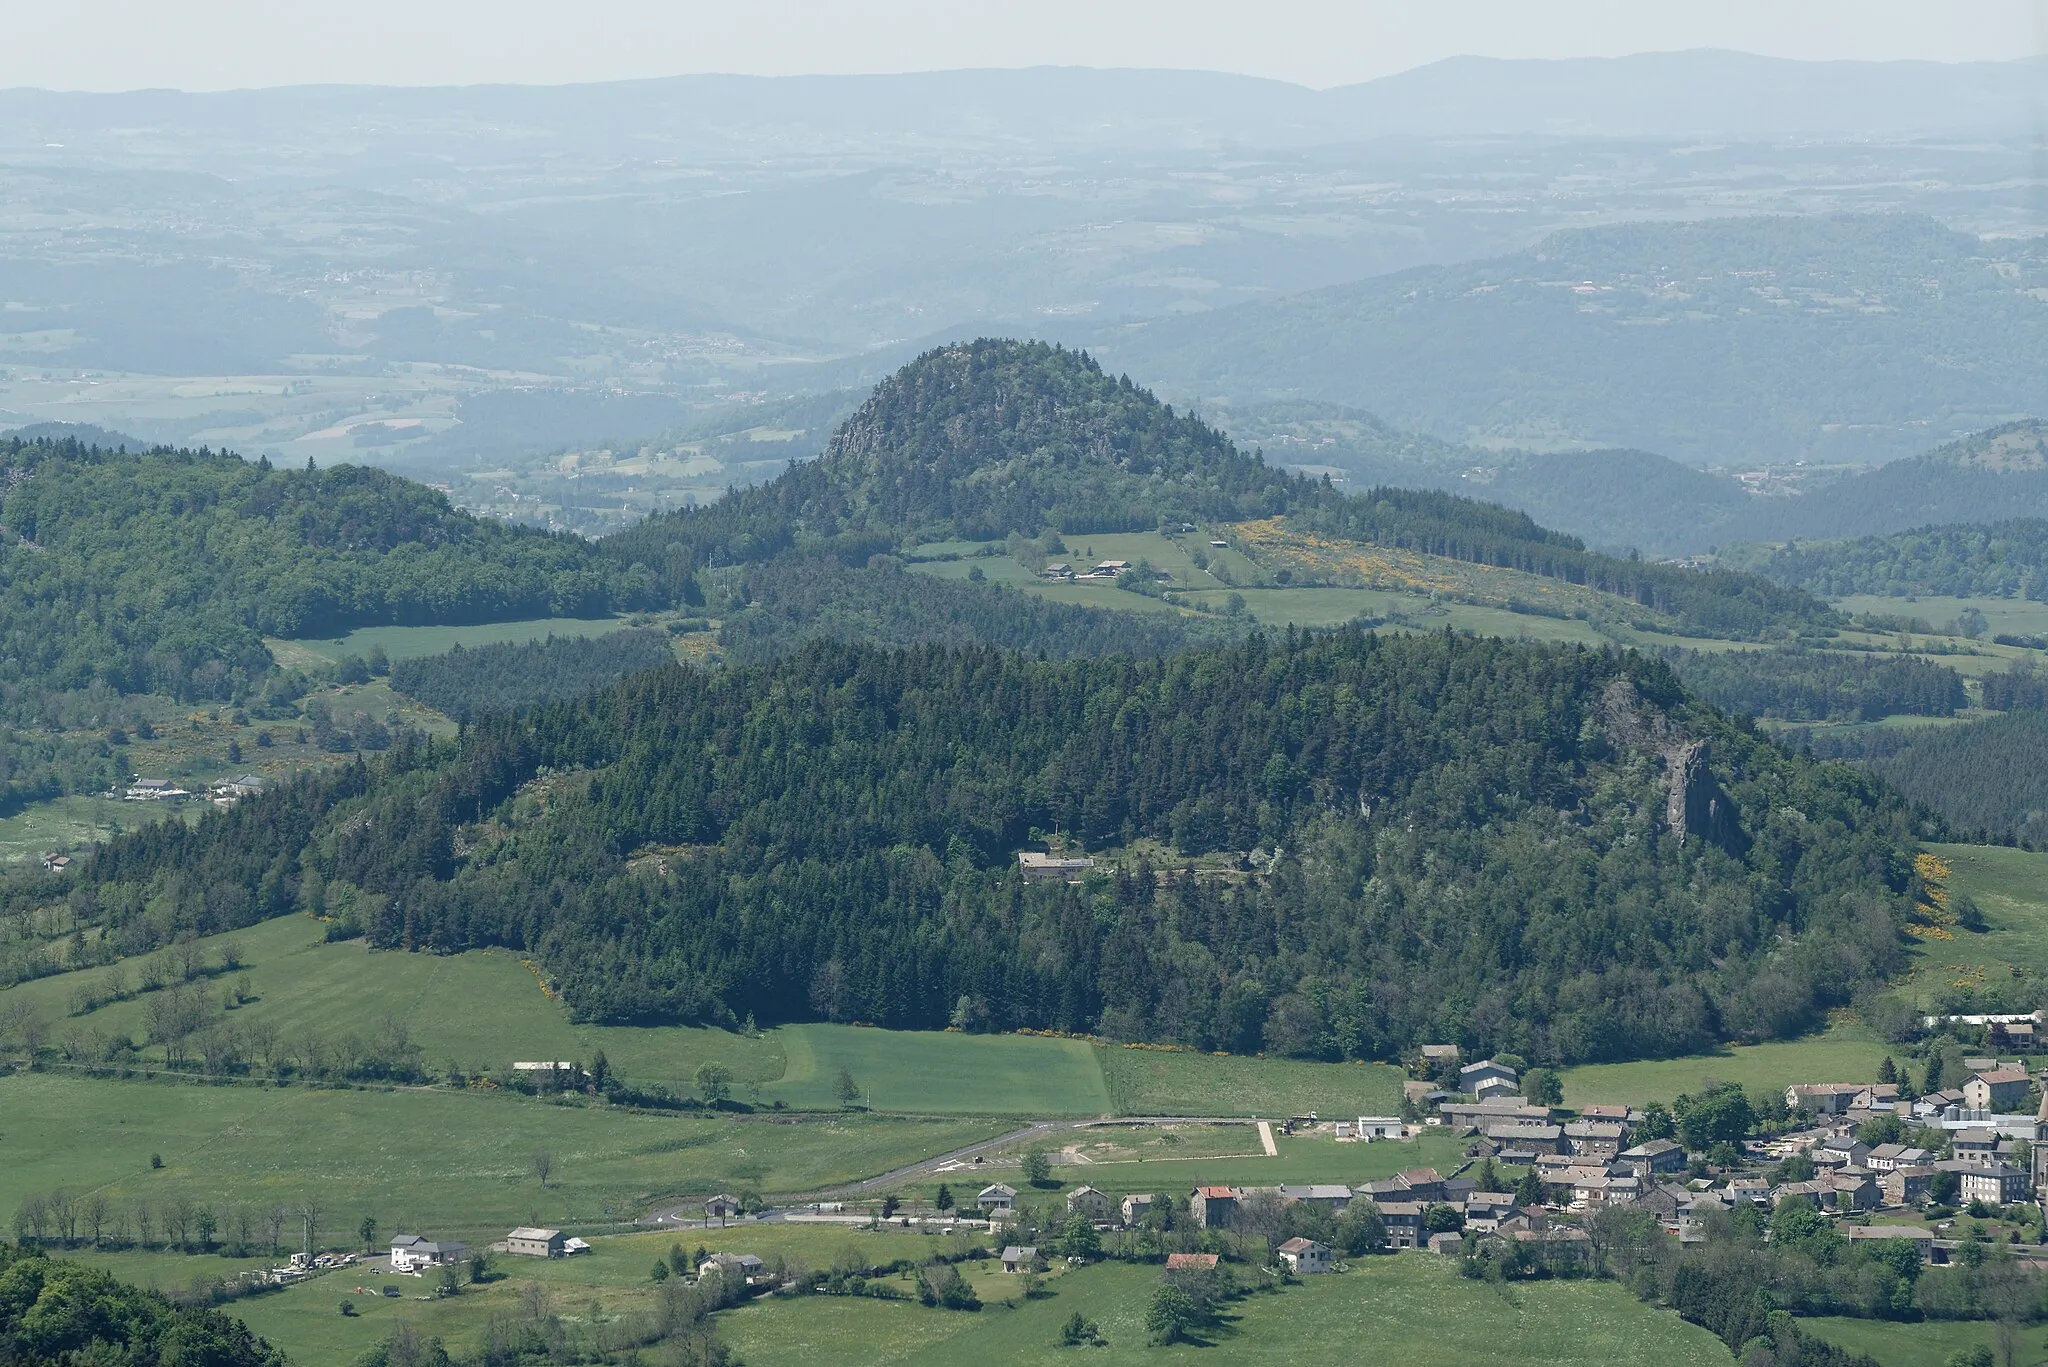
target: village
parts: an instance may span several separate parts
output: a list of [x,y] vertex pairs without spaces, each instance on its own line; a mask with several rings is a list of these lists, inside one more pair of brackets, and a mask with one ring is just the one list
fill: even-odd
[[[932,1201],[892,1194],[867,1204],[832,1201],[778,1209],[722,1192],[654,1218],[727,1246],[682,1259],[675,1276],[724,1278],[732,1296],[803,1290],[790,1280],[817,1275],[745,1249],[748,1229],[780,1224],[904,1230],[955,1237],[955,1260],[974,1259],[1004,1274],[1035,1277],[1105,1255],[1163,1260],[1167,1274],[1237,1261],[1289,1278],[1341,1272],[1358,1256],[1418,1252],[1578,1276],[1593,1262],[1603,1211],[1649,1219],[1680,1246],[1702,1243],[1745,1210],[1766,1226],[1788,1205],[1802,1206],[1849,1244],[1902,1240],[1922,1266],[1943,1267],[1981,1254],[1986,1218],[2040,1228],[2031,1200],[2042,1188],[2048,1105],[2038,1100],[2047,1075],[1994,1055],[1969,1058],[1961,1085],[1907,1098],[1899,1082],[1813,1081],[1786,1087],[1779,1133],[1687,1146],[1666,1107],[1565,1106],[1529,1098],[1522,1069],[1496,1058],[1463,1063],[1454,1046],[1426,1046],[1405,1091],[1404,1114],[1328,1119],[1313,1115],[1253,1123],[1269,1155],[1276,1136],[1369,1145],[1455,1137],[1462,1160],[1451,1173],[1420,1166],[1358,1183],[1209,1184],[1196,1178],[1157,1192],[1058,1181],[1052,1173],[1085,1174],[1085,1160],[1034,1152],[946,1165],[934,1171],[957,1179],[1018,1161],[1022,1174]],[[419,1276],[471,1260],[468,1247],[408,1234],[395,1238],[379,1271]],[[488,1250],[514,1257],[572,1257],[593,1247],[558,1230],[519,1228]],[[2013,1230],[2000,1252],[2019,1266],[2048,1269],[2048,1247]],[[2032,1018],[1989,1022],[1989,1035],[2005,1046],[2030,1042]],[[272,1276],[303,1276],[329,1264],[299,1257]]]

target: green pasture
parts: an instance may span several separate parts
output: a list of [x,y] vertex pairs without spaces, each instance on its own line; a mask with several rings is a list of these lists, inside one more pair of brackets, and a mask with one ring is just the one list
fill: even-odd
[[838,1107],[837,1080],[844,1069],[861,1089],[860,1103],[882,1111],[940,1114],[1003,1114],[1038,1117],[1109,1114],[1113,1107],[1094,1048],[1081,1041],[1024,1036],[895,1031],[820,1024],[790,1026],[771,1032],[785,1050],[786,1070],[763,1094],[792,1106],[816,1109]]
[[74,795],[32,804],[0,820],[0,862],[13,863],[41,857],[44,853],[80,850],[115,835],[171,816],[196,817],[199,810],[195,805],[184,812],[164,804],[133,803],[94,795]]
[[[64,1188],[76,1193],[103,1191],[117,1202],[177,1196],[248,1208],[315,1198],[327,1208],[333,1236],[373,1213],[385,1229],[420,1226],[466,1238],[495,1237],[516,1223],[590,1227],[635,1218],[661,1196],[723,1189],[799,1192],[858,1179],[999,1133],[1000,1122],[932,1121],[890,1117],[741,1118],[632,1113],[595,1106],[548,1104],[501,1094],[443,1089],[330,1090],[307,1087],[219,1087],[41,1073],[0,1077],[0,1211],[12,1211],[24,1195]],[[532,1170],[535,1150],[550,1152],[554,1167],[544,1187]]]
[[1120,1114],[1158,1116],[1255,1116],[1268,1118],[1315,1114],[1325,1119],[1400,1113],[1402,1073],[1392,1066],[1368,1063],[1335,1064],[1110,1045],[1099,1051],[1115,1111]]
[[550,635],[586,637],[608,634],[632,626],[631,620],[620,616],[594,619],[556,618],[451,626],[380,626],[359,628],[337,639],[265,640],[281,664],[291,664],[294,653],[302,650],[328,664],[350,654],[365,657],[372,648],[381,646],[392,660],[441,654],[459,645],[468,648],[491,644],[540,640]]
[[[699,1063],[717,1061],[732,1069],[742,1100],[752,1086],[777,1080],[783,1073],[782,1049],[775,1039],[694,1027],[637,1028],[572,1025],[565,1008],[545,995],[537,978],[521,960],[506,951],[488,950],[452,956],[369,950],[362,941],[326,943],[324,923],[294,914],[198,942],[210,963],[219,964],[223,942],[234,941],[246,966],[232,978],[246,977],[254,999],[226,1014],[240,1028],[267,1024],[287,1038],[310,1033],[330,1040],[351,1032],[367,1039],[393,1021],[402,1024],[430,1069],[494,1074],[521,1060],[589,1060],[601,1048],[629,1082],[662,1084],[688,1092]],[[22,983],[0,992],[0,1003],[25,998],[55,1023],[54,1039],[75,1028],[141,1037],[147,996],[112,1003],[80,1017],[67,1016],[75,991],[110,976],[106,968],[90,968]],[[139,977],[135,959],[123,966],[132,989]],[[223,993],[232,983],[215,978],[206,990]],[[151,1047],[144,1056],[161,1060],[162,1050]]]
[[1054,1136],[1036,1145],[1057,1157],[1049,1184],[1040,1194],[1026,1188],[1021,1177],[1022,1148],[990,1156],[981,1166],[920,1180],[901,1189],[928,1206],[942,1181],[958,1199],[986,1184],[1000,1179],[1018,1187],[1024,1199],[1062,1200],[1064,1193],[1086,1184],[1119,1199],[1127,1193],[1185,1192],[1195,1185],[1270,1185],[1282,1183],[1342,1183],[1355,1186],[1419,1167],[1434,1167],[1447,1176],[1466,1166],[1463,1141],[1446,1130],[1433,1129],[1417,1140],[1339,1144],[1329,1135],[1275,1135],[1277,1155],[1266,1156],[1254,1125],[1149,1127],[1095,1127]]
[[1838,1025],[1825,1033],[1799,1040],[1727,1047],[1716,1053],[1662,1060],[1586,1065],[1566,1070],[1562,1076],[1565,1104],[1576,1108],[1590,1104],[1641,1105],[1654,1100],[1668,1103],[1680,1093],[1697,1093],[1707,1081],[1736,1082],[1748,1089],[1779,1090],[1798,1082],[1871,1081],[1888,1049],[1875,1034],[1859,1026]]
[[[706,1028],[601,1026],[573,1023],[521,958],[492,949],[449,956],[368,949],[362,940],[328,944],[325,924],[296,914],[198,942],[210,963],[221,963],[223,943],[232,939],[245,966],[228,981],[210,979],[206,990],[220,995],[244,978],[252,999],[224,1014],[236,1026],[273,1028],[286,1040],[310,1034],[331,1041],[349,1033],[368,1040],[397,1022],[435,1072],[497,1073],[520,1060],[589,1060],[600,1050],[628,1082],[691,1092],[697,1066],[711,1060],[731,1068],[738,1100],[803,1109],[837,1109],[840,1072],[851,1073],[863,1104],[884,1112],[1051,1117],[1123,1114],[1279,1116],[1314,1112],[1327,1118],[1398,1111],[1401,1074],[1387,1065],[1321,1063],[1128,1048],[1037,1036],[890,1031],[842,1025],[800,1023],[752,1035]],[[53,1040],[86,1029],[141,1038],[148,996],[114,1002],[80,1016],[69,1015],[78,992],[109,980],[108,968],[90,968],[31,981],[0,991],[0,1003],[26,999],[53,1023]],[[121,967],[132,990],[140,976],[135,960]],[[152,1045],[143,1056],[160,1064],[163,1051]]]
[[[1159,1274],[1150,1266],[1102,1263],[1057,1278],[1047,1299],[962,1314],[927,1310],[914,1304],[823,1298],[762,1300],[718,1316],[721,1333],[749,1367],[808,1367],[815,1363],[900,1364],[906,1367],[980,1361],[1025,1364],[1083,1361],[1097,1364],[1222,1361],[1309,1366],[1389,1359],[1429,1367],[1531,1363],[1674,1367],[1728,1363],[1727,1349],[1709,1334],[1604,1282],[1548,1282],[1501,1289],[1460,1278],[1450,1260],[1405,1254],[1355,1262],[1350,1272],[1308,1279],[1277,1294],[1254,1296],[1234,1306],[1232,1318],[1206,1345],[1147,1348],[1143,1319]],[[1060,1326],[1076,1311],[1097,1323],[1109,1342],[1106,1350],[1060,1348]]]
[[[1802,1330],[1840,1347],[1874,1356],[1886,1367],[1943,1367],[1957,1350],[1980,1346],[1991,1349],[1994,1361],[2000,1361],[1996,1326],[1988,1322],[1931,1320],[1909,1323],[1838,1317],[1820,1317],[1799,1320]],[[2041,1326],[2022,1326],[2020,1363],[2038,1363],[2048,1352]]]
[[1926,847],[1951,867],[1950,891],[1970,896],[1983,911],[1987,929],[1977,933],[1953,927],[1953,940],[1918,940],[1912,968],[1899,986],[1916,1001],[1925,1003],[1950,986],[2010,984],[2016,979],[2048,973],[2048,854],[1992,846],[1932,845]]

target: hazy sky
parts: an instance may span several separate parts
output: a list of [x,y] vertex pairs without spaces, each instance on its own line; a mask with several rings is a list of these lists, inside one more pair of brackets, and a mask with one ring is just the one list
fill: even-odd
[[552,83],[713,71],[778,74],[1054,64],[1199,68],[1239,71],[1321,86],[1364,80],[1460,53],[1515,57],[1609,56],[1648,50],[1719,47],[1801,58],[1965,60],[2025,56],[2041,51],[2048,0],[723,0],[326,0],[1,0],[0,85],[67,89],[218,88],[315,82],[458,84],[494,81]]

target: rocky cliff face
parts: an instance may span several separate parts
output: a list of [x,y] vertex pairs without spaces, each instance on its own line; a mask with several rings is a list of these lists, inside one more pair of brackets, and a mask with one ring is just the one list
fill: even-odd
[[1666,826],[1681,844],[1696,837],[1738,855],[1749,843],[1735,803],[1720,786],[1708,763],[1709,741],[1692,737],[1666,714],[1642,699],[1632,682],[1618,678],[1608,685],[1602,697],[1602,720],[1609,737],[1618,748],[1658,755],[1664,768],[1666,788]]

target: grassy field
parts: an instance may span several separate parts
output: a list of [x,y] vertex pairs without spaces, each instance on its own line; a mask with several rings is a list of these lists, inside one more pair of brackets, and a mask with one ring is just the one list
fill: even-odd
[[1327,1118],[1399,1113],[1402,1073],[1392,1066],[1377,1064],[1334,1064],[1129,1048],[1112,1045],[1101,1050],[1101,1064],[1117,1114],[1173,1116],[1244,1115],[1273,1118],[1314,1113]]
[[[1979,1346],[1988,1347],[1999,1361],[1995,1325],[1983,1322],[1926,1321],[1918,1323],[1899,1323],[1849,1318],[1827,1317],[1800,1320],[1801,1327],[1815,1336],[1842,1347],[1874,1356],[1886,1367],[1943,1367],[1956,1350]],[[2022,1328],[2020,1363],[2036,1363],[2044,1356],[2043,1332],[2039,1326]]]
[[[517,957],[499,950],[450,956],[369,951],[361,941],[328,944],[323,923],[296,914],[199,942],[210,962],[219,963],[223,941],[238,944],[254,999],[229,1014],[239,1026],[267,1022],[288,1037],[308,1031],[330,1039],[348,1031],[367,1037],[389,1020],[403,1023],[431,1070],[457,1066],[467,1072],[499,1072],[518,1059],[590,1059],[600,1048],[630,1082],[665,1084],[688,1092],[697,1065],[711,1059],[732,1068],[744,1100],[750,1085],[772,1082],[784,1073],[783,1049],[775,1039],[710,1029],[607,1027],[572,1024],[564,1007],[545,996],[532,973]],[[76,988],[105,979],[106,969],[87,969],[19,984],[0,993],[0,1003],[27,999],[55,1021],[57,1039],[73,1028],[98,1028],[112,1034],[140,1035],[147,998],[112,1003],[77,1019],[66,1017]]]
[[306,652],[326,663],[350,654],[366,657],[371,648],[381,646],[392,660],[444,653],[459,644],[467,648],[490,644],[539,640],[551,635],[581,637],[608,634],[633,625],[628,618],[611,617],[594,619],[555,618],[455,626],[382,626],[359,628],[338,639],[266,640],[266,644],[282,664],[294,664],[297,652]]
[[[1449,1132],[1433,1129],[1415,1141],[1340,1144],[1327,1135],[1276,1135],[1276,1156],[1264,1155],[1256,1129],[1250,1125],[1174,1127],[1096,1127],[1065,1135],[1041,1146],[1062,1151],[1052,1171],[1051,1198],[1087,1183],[1117,1198],[1132,1192],[1184,1191],[1197,1184],[1343,1183],[1353,1185],[1384,1178],[1404,1170],[1428,1166],[1450,1174],[1464,1165],[1463,1142]],[[997,1155],[969,1174],[949,1175],[908,1185],[902,1190],[928,1202],[942,1179],[957,1193],[988,1181],[1003,1179],[1022,1189],[1020,1150]]]
[[[528,966],[509,952],[490,950],[451,956],[371,951],[361,942],[326,943],[324,923],[291,915],[200,943],[209,961],[219,963],[224,941],[235,941],[253,999],[228,1014],[238,1025],[268,1024],[284,1036],[370,1036],[391,1021],[403,1024],[431,1070],[494,1073],[522,1059],[589,1059],[600,1049],[628,1081],[690,1091],[698,1064],[717,1060],[733,1070],[739,1099],[800,1109],[835,1109],[840,1071],[850,1071],[866,1103],[883,1112],[1033,1116],[1380,1114],[1399,1109],[1400,1074],[1388,1065],[1319,1063],[1095,1046],[1083,1041],[1027,1036],[888,1031],[822,1024],[789,1025],[749,1035],[705,1028],[574,1025],[561,1003],[548,999]],[[68,1015],[76,992],[107,979],[108,969],[92,968],[31,981],[0,991],[0,1004],[25,999],[55,1024],[55,1037],[86,1029],[141,1036],[147,997],[108,1004],[80,1017]]]
[[720,1330],[750,1367],[840,1364],[1060,1363],[1076,1360],[1076,1351],[1059,1347],[1060,1324],[1077,1311],[1100,1325],[1109,1347],[1081,1352],[1079,1360],[1099,1364],[1219,1360],[1233,1363],[1352,1364],[1393,1355],[1418,1367],[1458,1364],[1655,1364],[1659,1367],[1726,1364],[1728,1351],[1706,1332],[1638,1302],[1616,1285],[1550,1282],[1502,1291],[1459,1278],[1449,1262],[1412,1254],[1366,1261],[1349,1273],[1308,1279],[1278,1295],[1251,1297],[1211,1345],[1147,1348],[1143,1317],[1158,1278],[1152,1267],[1100,1263],[1057,1279],[1050,1297],[1013,1308],[991,1307],[978,1314],[946,1314],[903,1304],[823,1298],[758,1302],[720,1316]]
[[[467,1238],[500,1233],[512,1224],[593,1225],[634,1218],[661,1195],[741,1187],[792,1193],[857,1179],[998,1133],[1002,1123],[859,1116],[821,1117],[804,1123],[627,1113],[594,1107],[552,1105],[504,1095],[439,1089],[390,1091],[205,1086],[20,1073],[0,1080],[0,1210],[12,1211],[23,1195],[63,1187],[75,1192],[105,1191],[117,1201],[177,1195],[254,1207],[315,1197],[324,1203],[337,1230],[372,1212],[387,1229],[418,1224]],[[544,1188],[533,1175],[531,1157],[537,1148],[553,1154],[553,1173]]]
[[817,1024],[790,1026],[771,1032],[785,1050],[786,1070],[763,1094],[796,1107],[827,1108],[839,1105],[835,1082],[844,1068],[862,1090],[861,1102],[881,1111],[956,1114],[1002,1114],[1040,1116],[1103,1115],[1112,1112],[1111,1099],[1093,1048],[1085,1042],[1012,1035],[981,1035],[895,1031]]
[[1988,846],[1932,845],[1927,848],[1951,868],[1949,890],[1970,896],[1983,911],[1987,930],[1975,933],[1958,928],[1951,930],[1952,939],[1920,939],[1913,966],[1899,987],[1924,1004],[1947,988],[2004,983],[2048,973],[2048,854]]
[[1795,1041],[1729,1047],[1716,1054],[1627,1063],[1587,1065],[1564,1071],[1565,1104],[1576,1107],[1591,1104],[1643,1104],[1655,1099],[1668,1103],[1679,1093],[1697,1093],[1707,1080],[1741,1083],[1745,1088],[1779,1090],[1799,1081],[1872,1081],[1887,1049],[1874,1034],[1858,1026],[1840,1025],[1821,1035]]

